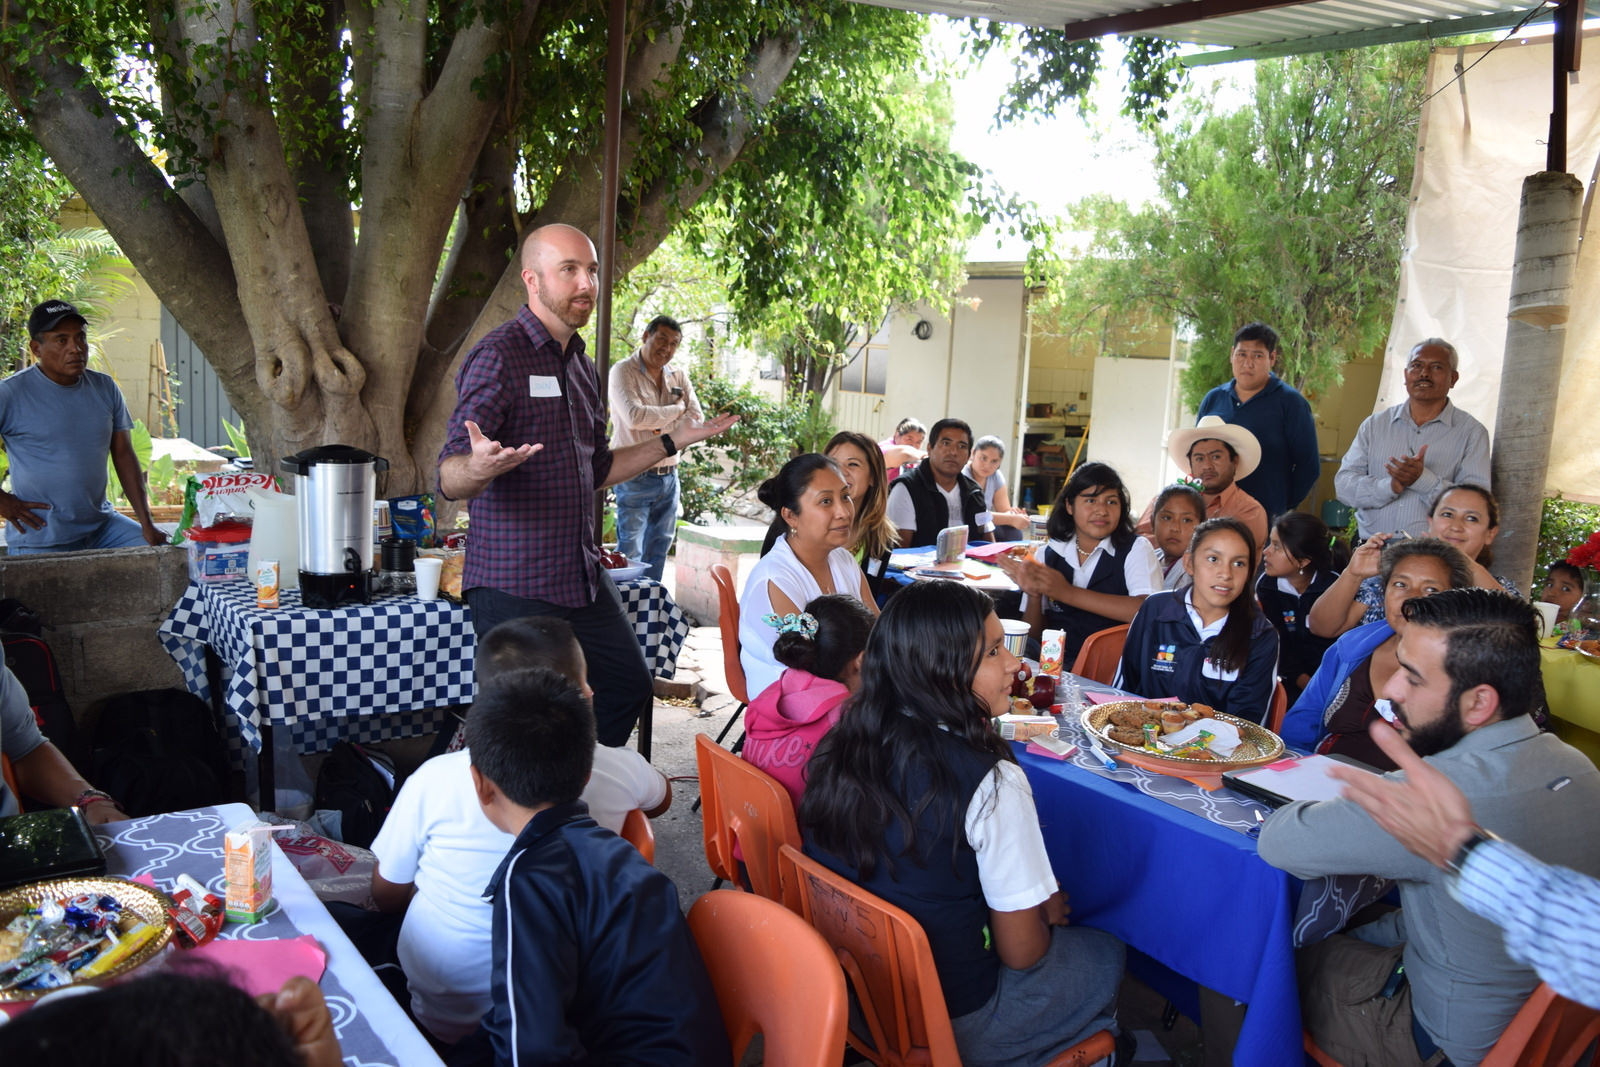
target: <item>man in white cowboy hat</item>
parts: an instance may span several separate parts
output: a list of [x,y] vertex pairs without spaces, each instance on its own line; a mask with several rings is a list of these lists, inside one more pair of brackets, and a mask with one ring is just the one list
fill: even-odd
[[[1172,460],[1181,468],[1187,468],[1191,478],[1199,481],[1206,506],[1206,518],[1233,517],[1246,524],[1255,538],[1258,555],[1265,543],[1268,533],[1268,516],[1260,503],[1237,486],[1236,481],[1254,471],[1260,463],[1261,449],[1256,437],[1245,427],[1225,422],[1219,415],[1203,416],[1194,428],[1172,430],[1166,443]],[[1153,501],[1141,517],[1136,532],[1150,538],[1153,531]]]

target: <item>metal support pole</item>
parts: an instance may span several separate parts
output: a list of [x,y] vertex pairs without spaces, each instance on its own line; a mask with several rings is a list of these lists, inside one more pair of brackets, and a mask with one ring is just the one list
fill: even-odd
[[[627,8],[625,0],[610,0],[608,22],[608,51],[603,139],[604,151],[599,226],[598,254],[600,273],[596,305],[595,362],[600,385],[600,399],[603,409],[608,401],[613,284],[615,278],[616,208],[620,187],[619,178],[622,101],[627,49]],[[604,541],[604,490],[596,493],[594,507],[594,528],[596,542]]]

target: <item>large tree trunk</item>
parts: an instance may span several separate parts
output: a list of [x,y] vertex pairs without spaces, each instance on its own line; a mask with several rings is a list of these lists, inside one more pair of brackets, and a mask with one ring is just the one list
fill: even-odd
[[1544,171],[1524,179],[1493,455],[1492,476],[1500,507],[1501,534],[1495,544],[1496,570],[1525,589],[1531,589],[1566,334],[1572,276],[1578,252],[1583,185],[1573,175]]
[[[525,298],[512,251],[527,226],[559,220],[593,231],[600,215],[598,131],[572,130],[545,197],[525,214],[515,211],[515,169],[530,165],[518,140],[524,107],[521,63],[547,28],[584,24],[589,12],[551,0],[513,0],[504,6],[431,8],[424,0],[330,0],[318,5],[256,7],[252,0],[186,0],[147,8],[163,114],[176,151],[158,165],[145,137],[97,86],[103,54],[90,59],[34,6],[0,0],[0,83],[36,137],[215,369],[230,402],[245,419],[258,467],[275,471],[283,454],[337,441],[374,450],[392,465],[381,489],[390,495],[430,488],[446,421],[454,404],[453,373],[472,340],[512,315]],[[685,32],[682,11],[659,0],[636,0],[627,76],[630,105],[623,132],[625,173],[640,159],[640,143],[654,136],[652,108],[688,119],[671,150],[694,163],[674,182],[656,170],[627,184],[617,206],[622,230],[614,278],[645,258],[746,148],[800,53],[805,16],[739,42],[742,72],[684,110],[668,94],[681,91]],[[349,203],[360,200],[359,235]]]

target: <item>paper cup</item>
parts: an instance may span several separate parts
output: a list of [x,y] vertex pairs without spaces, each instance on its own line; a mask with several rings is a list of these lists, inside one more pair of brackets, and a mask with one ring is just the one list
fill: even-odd
[[439,558],[419,557],[414,560],[414,568],[417,598],[421,600],[432,600],[437,599],[442,566],[442,562]]
[[1540,630],[1540,637],[1550,636],[1554,631],[1559,610],[1559,606],[1550,602],[1536,601],[1532,603],[1539,615],[1541,623]]
[[1004,636],[1003,642],[1008,651],[1018,658],[1023,658],[1025,645],[1030,629],[1027,622],[1021,620],[1001,619]]

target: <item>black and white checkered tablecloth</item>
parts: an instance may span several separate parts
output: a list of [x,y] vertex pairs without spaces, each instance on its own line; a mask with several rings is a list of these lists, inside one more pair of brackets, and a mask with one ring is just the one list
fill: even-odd
[[[327,609],[305,609],[297,591],[283,591],[279,609],[258,609],[250,582],[234,581],[208,584],[191,583],[159,629],[158,638],[180,668],[190,691],[210,701],[204,651],[211,646],[222,660],[230,741],[241,757],[245,746],[259,751],[261,724],[289,728],[297,752],[325,751],[340,739],[369,742],[413,736],[438,729],[450,706],[469,703],[474,695],[473,662],[475,643],[468,608],[446,600],[423,601],[409,595],[379,595],[369,604]],[[643,578],[616,584],[652,674],[670,678],[690,624],[660,583]]]

